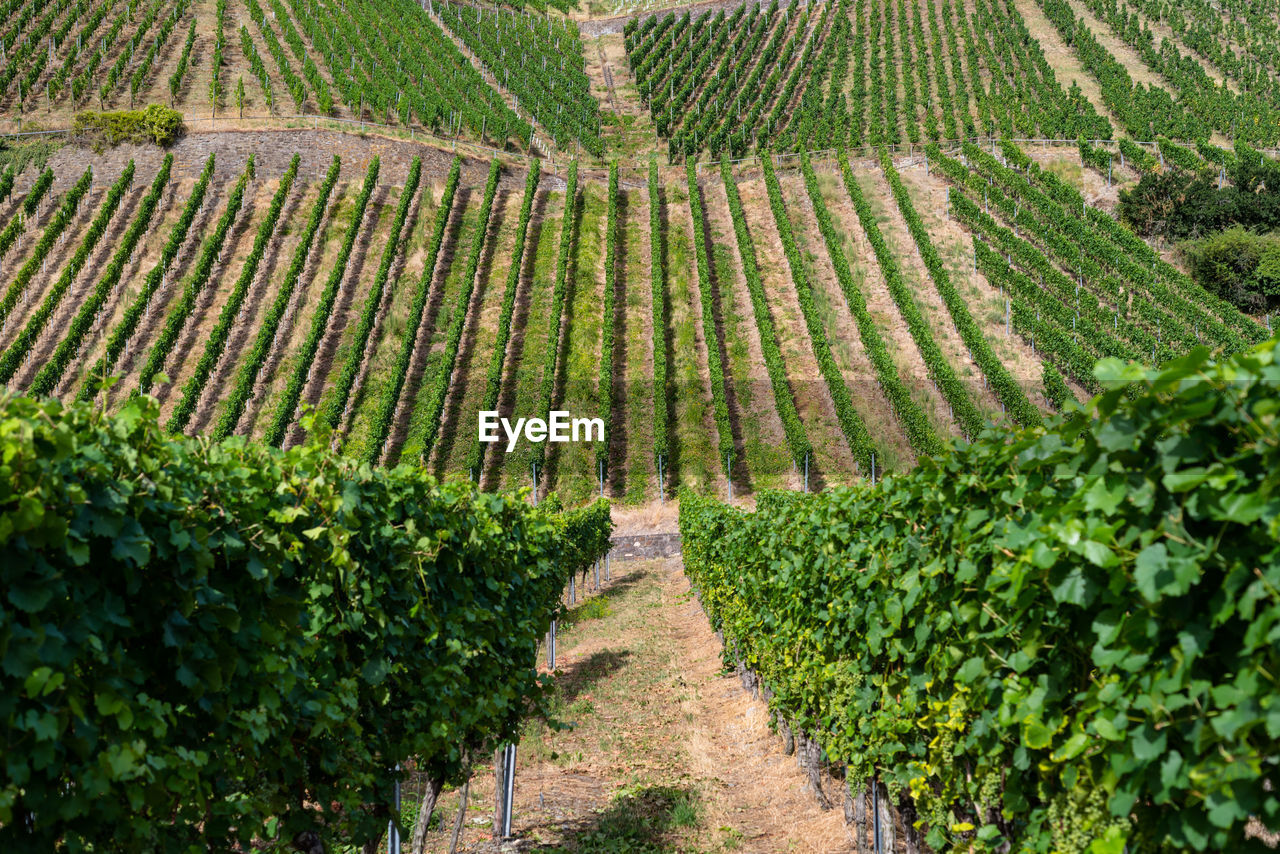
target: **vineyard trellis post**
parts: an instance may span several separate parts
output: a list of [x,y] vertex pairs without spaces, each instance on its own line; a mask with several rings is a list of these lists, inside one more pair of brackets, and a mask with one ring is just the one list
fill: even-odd
[[547,665],[549,670],[554,672],[556,667],[556,638],[557,620],[553,618],[551,621],[547,636]]
[[401,812],[401,802],[402,796],[400,774],[400,766],[397,762],[395,766],[395,774],[393,798],[394,817],[388,822],[388,844],[387,848],[388,854],[399,854],[401,847],[398,822]]
[[492,836],[496,839],[505,839],[511,836],[511,828],[515,766],[517,754],[515,742],[511,742],[502,746],[497,753],[495,773],[495,798],[497,809]]
[[881,821],[879,802],[879,789],[878,774],[872,777],[872,812],[873,834],[873,846],[875,854],[882,854],[882,844]]

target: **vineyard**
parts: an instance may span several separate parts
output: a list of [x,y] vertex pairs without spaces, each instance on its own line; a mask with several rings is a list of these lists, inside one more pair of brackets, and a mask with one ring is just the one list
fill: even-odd
[[[0,0],[0,216],[0,408],[4,409],[0,714],[14,758],[0,780],[0,848],[94,850],[109,832],[120,850],[169,850],[169,827],[228,850],[273,843],[311,852],[414,829],[414,853],[454,848],[434,806],[449,796],[463,836],[470,780],[492,771],[490,835],[552,833],[563,851],[597,851],[552,814],[600,814],[602,803],[560,805],[552,777],[585,761],[554,746],[572,738],[552,639],[586,586],[606,601],[664,591],[644,608],[691,607],[797,762],[814,810],[846,807],[833,849],[947,851],[1269,851],[1280,823],[1275,754],[1275,313],[1280,307],[1280,250],[1213,268],[1226,276],[1250,263],[1249,300],[1206,279],[1168,223],[1206,209],[1266,250],[1280,226],[1280,8],[1234,0],[774,0],[631,9],[621,3],[341,0]],[[612,593],[584,577],[632,536],[674,538],[689,598],[645,563]],[[729,850],[740,796],[708,782],[720,805],[643,850]],[[507,794],[513,747],[538,736],[533,765],[554,804]],[[558,412],[575,418],[573,442],[534,437]],[[785,850],[795,838],[745,836],[745,851]],[[388,801],[411,767],[417,804]]]
[[[653,161],[620,179],[616,168],[597,172],[574,160],[562,175],[436,154],[426,166],[405,147],[387,165],[281,152],[230,162],[215,154],[175,171],[172,154],[141,168],[132,161],[57,179],[50,169],[16,178],[9,193],[0,318],[0,375],[12,388],[117,407],[140,392],[157,398],[166,428],[176,433],[251,436],[281,448],[303,442],[302,413],[314,407],[343,451],[377,464],[419,460],[437,475],[461,474],[491,490],[530,485],[580,499],[599,492],[631,502],[673,497],[681,485],[723,494],[775,487],[819,487],[909,467],[954,437],[976,438],[988,423],[1035,425],[1044,415],[1102,389],[1092,365],[1106,356],[1155,364],[1205,346],[1233,354],[1267,338],[1266,324],[1208,293],[1058,175],[1053,164],[1007,141],[997,145],[927,146],[907,160],[810,157],[668,169]],[[472,431],[482,410],[547,413],[557,409],[600,416],[607,427],[592,445],[481,445]],[[1169,142],[1145,157],[1206,163],[1197,152]],[[1089,147],[1094,182],[1119,153]]]

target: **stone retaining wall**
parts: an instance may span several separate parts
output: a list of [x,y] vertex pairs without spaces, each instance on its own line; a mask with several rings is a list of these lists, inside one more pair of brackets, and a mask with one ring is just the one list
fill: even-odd
[[[169,149],[174,154],[174,178],[195,179],[210,153],[216,153],[215,181],[235,180],[250,154],[255,154],[258,175],[267,181],[284,173],[294,153],[301,155],[299,176],[306,181],[320,181],[327,171],[334,154],[341,156],[343,181],[360,181],[374,155],[380,158],[379,183],[384,186],[402,186],[414,155],[422,159],[424,180],[443,185],[455,153],[431,144],[321,129],[188,132]],[[125,144],[98,152],[71,144],[55,152],[47,161],[59,182],[55,186],[69,185],[92,164],[96,184],[107,185],[114,181],[132,158],[140,176],[151,176],[158,170],[166,151],[153,145]],[[483,188],[488,172],[488,160],[464,153],[461,186]],[[522,166],[503,169],[501,187],[514,192],[522,192],[525,170]],[[564,190],[564,178],[546,173],[540,185],[547,190]],[[30,168],[16,181],[18,193],[24,191],[39,174]]]
[[635,560],[677,556],[681,555],[681,539],[679,533],[613,536],[610,554],[611,560]]

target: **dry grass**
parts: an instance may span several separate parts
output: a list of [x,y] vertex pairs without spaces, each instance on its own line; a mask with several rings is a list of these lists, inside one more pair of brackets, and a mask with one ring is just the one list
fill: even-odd
[[[500,846],[490,839],[494,790],[491,764],[479,767],[473,780],[463,850],[473,852],[519,851],[638,852],[830,852],[850,850],[852,842],[839,809],[823,812],[804,787],[804,778],[769,727],[767,706],[749,696],[721,664],[719,644],[691,591],[678,558],[614,564],[614,579],[598,594],[575,606],[559,631],[555,716],[570,727],[556,730],[538,722],[526,726],[519,745],[512,841]],[[452,791],[441,798],[441,826],[456,817],[458,795]],[[436,830],[428,836],[428,851],[447,851],[447,833]]]
[[678,513],[679,505],[677,501],[668,501],[662,502],[653,501],[637,505],[613,505],[612,516],[616,535],[635,535],[659,533],[670,533],[678,530]]

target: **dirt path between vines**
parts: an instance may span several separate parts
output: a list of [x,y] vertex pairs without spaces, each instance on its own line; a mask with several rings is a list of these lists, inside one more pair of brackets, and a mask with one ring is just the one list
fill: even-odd
[[[492,766],[479,767],[473,780],[461,850],[466,852],[593,850],[791,852],[851,851],[854,844],[839,807],[824,812],[805,788],[803,776],[768,726],[766,705],[745,692],[735,676],[723,674],[719,644],[688,584],[679,557],[612,564],[613,580],[573,608],[557,635],[557,716],[572,727],[557,732],[540,723],[526,725],[518,750],[512,840],[499,847],[491,838],[494,784]],[[442,795],[438,828],[429,833],[427,851],[444,852],[458,805],[458,792]],[[838,796],[834,781],[827,780],[828,791]]]

